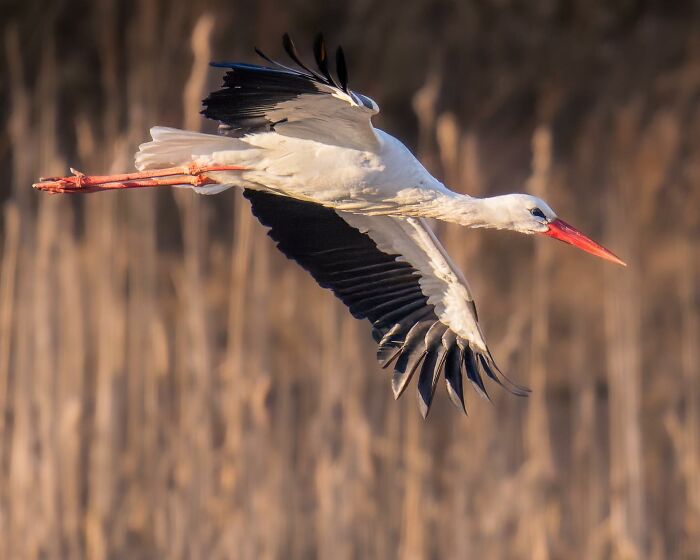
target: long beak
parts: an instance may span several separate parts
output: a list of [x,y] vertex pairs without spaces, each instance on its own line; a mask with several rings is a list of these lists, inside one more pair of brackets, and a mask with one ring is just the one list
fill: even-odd
[[604,259],[605,259],[624,266],[628,265],[611,252],[587,237],[575,228],[563,221],[557,218],[550,222],[548,231],[542,232],[546,235],[572,245],[582,250]]

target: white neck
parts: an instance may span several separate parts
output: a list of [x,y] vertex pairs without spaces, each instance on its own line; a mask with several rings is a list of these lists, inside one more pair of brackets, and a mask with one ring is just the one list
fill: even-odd
[[403,201],[397,213],[404,216],[432,218],[472,228],[488,228],[507,229],[511,227],[512,223],[509,217],[506,198],[500,196],[484,198],[476,198],[444,189],[439,191],[431,191],[429,197],[416,201]]

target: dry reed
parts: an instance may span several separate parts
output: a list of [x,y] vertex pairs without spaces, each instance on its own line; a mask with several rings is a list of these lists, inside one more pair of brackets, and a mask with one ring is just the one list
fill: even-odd
[[[8,111],[0,116],[4,187],[0,268],[0,558],[387,558],[688,559],[700,556],[699,319],[700,89],[696,9],[626,11],[582,4],[567,16],[541,1],[523,12],[488,16],[487,3],[471,2],[438,9],[431,1],[389,2],[369,13],[362,2],[311,15],[269,0],[254,8],[243,2],[162,3],[155,0],[100,0],[88,6],[68,1],[36,22],[37,1],[8,9],[3,24],[1,94]],[[441,393],[427,422],[420,421],[411,392],[395,404],[386,374],[375,363],[368,330],[275,250],[237,192],[204,199],[184,191],[113,193],[80,200],[34,194],[28,187],[37,176],[65,172],[66,161],[87,172],[129,168],[135,146],[154,123],[199,129],[198,101],[218,77],[205,69],[208,58],[238,58],[255,38],[270,46],[272,29],[324,27],[349,43],[352,85],[374,96],[383,107],[380,125],[406,138],[429,167],[456,190],[482,195],[521,189],[545,196],[560,213],[619,252],[631,264],[627,270],[614,269],[547,241],[435,225],[470,281],[496,357],[511,376],[535,389],[531,399],[517,399],[493,387],[493,406],[470,397],[468,419],[455,412]],[[71,26],[75,10],[83,10],[91,25]]]

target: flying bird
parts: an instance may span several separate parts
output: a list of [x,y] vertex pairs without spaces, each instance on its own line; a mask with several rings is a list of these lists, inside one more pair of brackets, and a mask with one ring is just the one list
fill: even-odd
[[160,127],[150,129],[152,140],[141,145],[135,157],[137,172],[105,176],[88,176],[72,169],[72,176],[39,180],[33,187],[53,193],[92,193],[119,189],[167,186],[186,187],[202,194],[213,194],[238,186],[250,202],[252,211],[284,254],[309,272],[321,287],[331,289],[356,318],[370,320],[380,365],[392,369],[392,390],[398,399],[413,377],[417,377],[418,408],[425,418],[442,373],[451,402],[466,413],[462,388],[468,380],[479,394],[488,398],[483,376],[522,396],[529,390],[508,380],[498,368],[484,338],[473,297],[464,278],[428,225],[430,218],[474,228],[494,228],[553,237],[602,258],[624,265],[619,258],[560,219],[544,201],[524,193],[478,198],[453,192],[431,175],[399,140],[372,125],[371,119],[380,109],[375,101],[348,88],[348,72],[342,48],[336,49],[334,77],[323,37],[319,34],[314,43],[315,68],[304,62],[287,33],[282,44],[292,63],[284,65],[255,50],[268,64],[211,63],[224,70],[223,87],[203,100],[203,116],[220,122],[217,135]]

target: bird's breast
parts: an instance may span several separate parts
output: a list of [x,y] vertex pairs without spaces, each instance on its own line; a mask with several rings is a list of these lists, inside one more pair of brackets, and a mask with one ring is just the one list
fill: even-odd
[[407,190],[424,189],[436,182],[409,151],[397,140],[382,142],[382,149],[377,152],[352,149],[299,138],[283,137],[274,133],[255,140],[255,146],[265,148],[256,153],[262,156],[254,165],[255,180],[294,197],[317,200],[327,205],[338,206],[356,201],[371,204],[398,197]]

